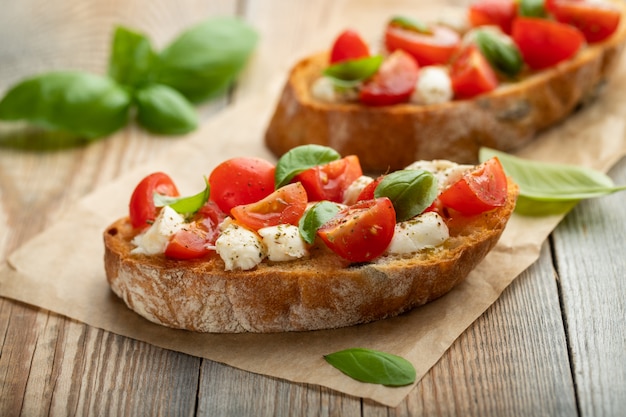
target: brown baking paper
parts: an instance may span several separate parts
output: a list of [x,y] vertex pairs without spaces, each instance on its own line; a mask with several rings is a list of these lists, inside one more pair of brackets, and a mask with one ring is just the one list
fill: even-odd
[[[137,168],[79,201],[67,216],[11,254],[7,264],[0,269],[0,295],[44,308],[102,329],[169,349],[216,361],[249,371],[297,382],[321,385],[350,395],[367,398],[388,406],[397,406],[414,387],[393,388],[356,382],[324,362],[323,355],[346,348],[361,347],[383,350],[406,358],[416,367],[418,382],[453,343],[499,296],[510,283],[539,257],[541,244],[564,216],[558,215],[536,218],[514,215],[496,247],[465,281],[446,296],[400,317],[338,330],[277,334],[201,334],[166,328],[149,322],[128,309],[109,289],[104,273],[102,233],[106,226],[126,213],[128,198],[137,182],[148,173],[158,170],[166,171],[176,180],[183,195],[194,193],[202,186],[200,180],[216,164],[231,156],[251,155],[274,159],[263,145],[262,136],[276,98],[269,95],[243,101],[215,117],[201,129],[159,159]],[[605,172],[626,153],[626,102],[620,93],[626,90],[626,71],[620,71],[599,100],[518,152],[522,156],[542,160],[585,165]]]

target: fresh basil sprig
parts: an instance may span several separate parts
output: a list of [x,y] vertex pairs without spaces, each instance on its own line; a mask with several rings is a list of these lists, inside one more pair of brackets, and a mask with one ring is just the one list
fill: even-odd
[[524,63],[523,59],[519,50],[515,43],[503,34],[497,34],[489,30],[484,30],[478,29],[475,34],[475,40],[477,45],[492,67],[496,70],[508,76],[512,77],[516,75],[522,70]]
[[432,31],[428,25],[418,20],[409,17],[401,16],[395,16],[389,21],[389,25],[395,26],[404,29],[424,34],[432,34]]
[[479,154],[480,161],[485,161],[497,155],[505,171],[518,185],[520,189],[520,195],[517,202],[516,211],[523,214],[552,214],[558,212],[563,212],[573,207],[579,200],[597,197],[620,191],[626,190],[626,185],[616,186],[610,177],[598,171],[584,167],[575,165],[540,162],[517,157],[488,148],[481,148]]
[[384,197],[388,197],[391,201],[394,207],[396,214],[396,219],[398,222],[405,221],[421,213],[432,204],[438,194],[437,181],[436,177],[430,172],[425,170],[399,170],[386,175],[377,186],[374,192],[375,198]]
[[378,70],[383,60],[382,55],[380,55],[344,61],[330,66],[324,69],[323,74],[331,79],[333,83],[341,87],[351,87],[373,76]]
[[361,382],[380,384],[393,387],[410,385],[416,381],[416,370],[410,362],[399,356],[376,350],[361,348],[352,348],[333,353],[324,356],[325,360],[334,367],[350,377]]
[[304,145],[293,148],[281,156],[277,162],[275,170],[275,183],[277,189],[287,184],[298,174],[308,169],[319,165],[323,165],[341,158],[340,154],[332,148],[320,145],[310,144],[312,145]]
[[339,212],[340,208],[337,204],[329,201],[320,201],[307,210],[305,214],[299,219],[299,230],[300,234],[305,241],[310,244],[314,243],[317,232],[318,229],[332,218]]
[[160,53],[154,50],[147,36],[121,26],[114,31],[108,65],[108,77],[76,71],[65,71],[45,73],[25,80],[12,87],[0,101],[0,120],[23,120],[47,129],[66,132],[89,139],[106,136],[120,129],[128,122],[133,104],[137,106],[137,120],[144,127],[156,134],[182,134],[197,128],[197,115],[189,101],[196,102],[213,97],[226,91],[239,74],[256,44],[257,38],[256,32],[243,22],[233,17],[223,17],[208,20],[184,32]]
[[185,197],[173,197],[160,194],[155,192],[153,196],[155,207],[161,207],[168,206],[180,214],[191,214],[196,212],[208,201],[210,194],[210,187],[207,181],[205,179],[206,186],[202,191],[194,195]]
[[520,0],[518,8],[520,16],[529,17],[545,17],[547,13],[545,7],[545,0]]
[[124,126],[127,122],[131,100],[131,96],[126,89],[109,78],[93,74],[74,71],[58,71],[40,75],[24,80],[9,90],[0,103],[0,120],[12,121],[25,119],[35,125],[53,130],[69,131],[90,139],[110,134]]

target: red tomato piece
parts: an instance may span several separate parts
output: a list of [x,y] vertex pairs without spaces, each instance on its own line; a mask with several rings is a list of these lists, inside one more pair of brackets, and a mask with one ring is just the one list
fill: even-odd
[[231,215],[241,224],[251,229],[256,230],[264,227],[275,226],[281,224],[288,224],[297,225],[300,218],[304,213],[308,203],[306,191],[300,182],[287,185],[278,189],[268,196],[261,200],[254,203],[234,207],[231,211]]
[[318,234],[330,249],[338,255],[352,262],[367,262],[381,255],[389,245],[394,234],[396,215],[391,201],[386,196],[378,199],[361,201],[340,211],[337,215],[318,229]]
[[203,229],[208,232],[206,239],[209,244],[213,244],[219,235],[219,225],[226,219],[226,214],[220,210],[216,203],[212,201],[207,201],[203,207],[196,213],[194,217],[195,221],[201,225]]
[[309,201],[319,201],[326,200],[341,203],[346,189],[358,178],[362,175],[362,169],[358,157],[354,155],[351,155],[324,165],[317,166],[309,169],[299,174],[294,178],[294,182],[301,182],[307,193]]
[[403,50],[412,56],[420,66],[443,64],[447,63],[451,58],[460,45],[460,35],[456,32],[448,27],[435,25],[430,27],[430,33],[424,33],[395,26],[391,24],[386,27],[385,34],[385,42],[386,48],[390,51]]
[[553,66],[574,56],[583,44],[585,40],[583,34],[575,27],[562,23],[539,18],[519,17],[514,20],[512,28],[512,38],[519,48],[524,60],[531,69],[538,70]]
[[166,257],[177,259],[192,259],[201,257],[211,252],[211,250],[207,247],[208,243],[208,232],[202,228],[196,223],[190,223],[185,229],[181,230],[172,236],[169,241],[164,253]]
[[515,1],[509,0],[478,0],[471,4],[468,9],[468,19],[472,27],[491,25],[499,26],[503,32],[510,34],[512,23],[517,14],[517,5]]
[[384,177],[382,175],[378,177],[373,181],[366,186],[361,192],[357,198],[357,201],[368,200],[374,199],[375,197],[374,195],[376,187],[377,187]]
[[409,55],[401,50],[397,50],[390,55],[384,60],[376,74],[367,82],[363,86],[360,91],[359,100],[363,103],[372,106],[383,106],[396,104],[408,101],[415,88],[418,77],[419,67],[413,58]]
[[363,58],[370,56],[370,51],[368,46],[356,31],[348,29],[341,33],[334,42],[331,50],[330,59],[330,64],[335,64],[344,61]]
[[225,161],[214,168],[209,177],[210,191],[210,199],[215,202],[223,212],[229,213],[232,208],[240,205],[253,203],[269,195],[274,191],[275,185],[274,178],[275,166],[271,163],[262,159],[250,157],[237,157]]
[[141,180],[132,193],[129,205],[129,215],[131,223],[134,228],[144,228],[150,225],[155,219],[159,210],[155,207],[154,200],[154,193],[169,196],[179,196],[179,193],[173,181],[167,174],[161,172],[157,172],[149,175]]
[[469,45],[453,62],[450,71],[451,82],[454,93],[457,98],[469,98],[494,90],[498,85],[498,80],[496,74],[478,48],[474,45]]
[[611,36],[616,30],[620,22],[621,14],[620,10],[610,3],[601,3],[584,1],[562,0],[553,0],[549,6],[552,13],[557,21],[576,27],[582,32],[587,42],[592,43],[599,42]]
[[448,187],[440,194],[438,199],[443,206],[457,211],[466,215],[475,215],[502,206],[506,203],[507,195],[507,179],[499,158],[495,157],[486,161],[464,174],[462,178]]

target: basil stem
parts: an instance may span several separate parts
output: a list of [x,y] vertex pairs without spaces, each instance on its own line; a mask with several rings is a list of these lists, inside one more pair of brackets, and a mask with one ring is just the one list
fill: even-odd
[[150,72],[153,66],[157,56],[151,45],[150,41],[145,35],[135,32],[130,29],[120,26],[115,29],[112,44],[108,67],[108,72],[109,76],[121,84],[133,87],[137,87],[142,84],[150,80]]
[[242,21],[234,17],[221,17],[208,20],[184,32],[161,52],[155,72],[155,81],[169,86],[179,91],[190,101],[197,102],[216,96],[226,91],[231,85],[245,65],[257,42],[257,34],[252,28]]
[[375,189],[374,194],[375,198],[384,197],[388,197],[393,204],[396,214],[396,219],[398,222],[405,221],[421,213],[432,204],[438,194],[437,179],[431,172],[423,170],[399,170],[385,176]]
[[316,166],[325,164],[341,158],[340,154],[332,148],[324,146],[312,144],[313,145],[304,145],[293,148],[281,156],[277,163],[275,171],[275,183],[277,189],[287,184],[298,174],[306,170]]
[[307,210],[305,214],[299,219],[299,228],[300,234],[305,241],[310,244],[314,243],[317,232],[318,229],[336,215],[340,209],[337,204],[329,201],[320,201]]
[[197,115],[194,108],[179,92],[165,85],[154,84],[140,89],[136,91],[137,117],[138,123],[148,130],[154,133],[171,135],[188,133],[196,128],[198,123]]
[[72,71],[60,71],[42,74],[23,81],[11,88],[0,102],[0,120],[24,120],[47,129],[65,131],[91,139],[108,135],[118,130],[127,123],[131,101],[130,93],[110,78],[87,73]]
[[475,34],[476,43],[479,48],[492,67],[496,70],[508,76],[512,77],[518,74],[523,67],[524,62],[520,52],[516,45],[502,34],[496,34],[489,30],[477,30]]
[[410,362],[399,356],[380,351],[361,348],[352,348],[330,354],[324,356],[325,360],[334,367],[355,380],[368,383],[380,384],[388,386],[405,386],[414,383],[416,379],[416,370]]

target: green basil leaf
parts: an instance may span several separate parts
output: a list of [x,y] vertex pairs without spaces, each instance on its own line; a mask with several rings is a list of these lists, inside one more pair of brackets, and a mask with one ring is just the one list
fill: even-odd
[[208,20],[184,32],[161,52],[156,73],[156,82],[167,85],[179,91],[189,100],[193,102],[199,102],[216,96],[225,92],[235,80],[246,63],[257,42],[257,34],[252,28],[242,21],[234,17],[220,17]]
[[150,73],[157,56],[151,45],[150,40],[144,35],[133,31],[125,27],[119,26],[115,30],[112,42],[108,68],[108,72],[109,76],[121,84],[136,87],[150,80]]
[[383,60],[382,56],[376,54],[376,56],[344,61],[327,67],[323,72],[324,75],[332,79],[333,82],[343,87],[349,87],[373,76],[378,70]]
[[177,91],[167,86],[158,84],[154,84],[137,90],[135,98],[137,106],[137,121],[149,131],[160,134],[183,134],[194,130],[198,124],[197,113],[193,106]]
[[432,34],[432,30],[430,29],[428,25],[418,20],[412,18],[401,16],[395,16],[390,20],[389,24],[404,29],[424,34]]
[[307,243],[312,244],[315,240],[318,229],[332,218],[339,212],[340,208],[337,204],[329,201],[322,201],[317,203],[308,210],[306,212],[299,220],[299,230],[302,237]]
[[72,71],[61,71],[42,74],[20,82],[9,90],[0,102],[0,120],[25,120],[31,123],[48,129],[66,131],[91,139],[108,135],[118,130],[127,123],[131,101],[131,96],[126,90],[110,78],[87,73]]
[[598,171],[581,166],[534,161],[513,156],[502,152],[487,148],[480,148],[479,158],[483,161],[497,155],[505,171],[520,186],[520,196],[537,201],[546,202],[565,202],[597,197],[616,192],[626,190],[626,186],[616,186],[610,177]]
[[380,384],[387,386],[405,386],[414,383],[416,379],[416,370],[410,362],[399,356],[375,350],[360,348],[351,348],[323,356],[327,362],[345,374],[354,379],[361,382]]
[[277,163],[275,171],[275,183],[277,189],[287,184],[298,174],[310,168],[328,163],[341,158],[340,154],[330,147],[312,144],[313,145],[304,145],[293,148],[281,156]]
[[405,221],[421,213],[432,204],[438,194],[437,179],[431,172],[423,170],[400,170],[391,173],[385,176],[375,189],[374,194],[375,198],[384,197],[388,197],[393,204],[396,214],[396,219],[398,222]]
[[529,17],[546,17],[545,0],[520,0],[518,8],[520,16]]
[[184,197],[174,197],[162,195],[155,192],[153,196],[155,205],[157,207],[169,206],[177,212],[181,214],[189,214],[197,212],[208,200],[210,195],[210,187],[207,180],[205,180],[206,185],[204,190],[192,196]]
[[516,75],[522,70],[524,63],[523,59],[519,50],[515,43],[511,41],[503,35],[496,34],[489,30],[477,30],[475,36],[476,43],[483,54],[493,68],[502,73],[511,77]]

